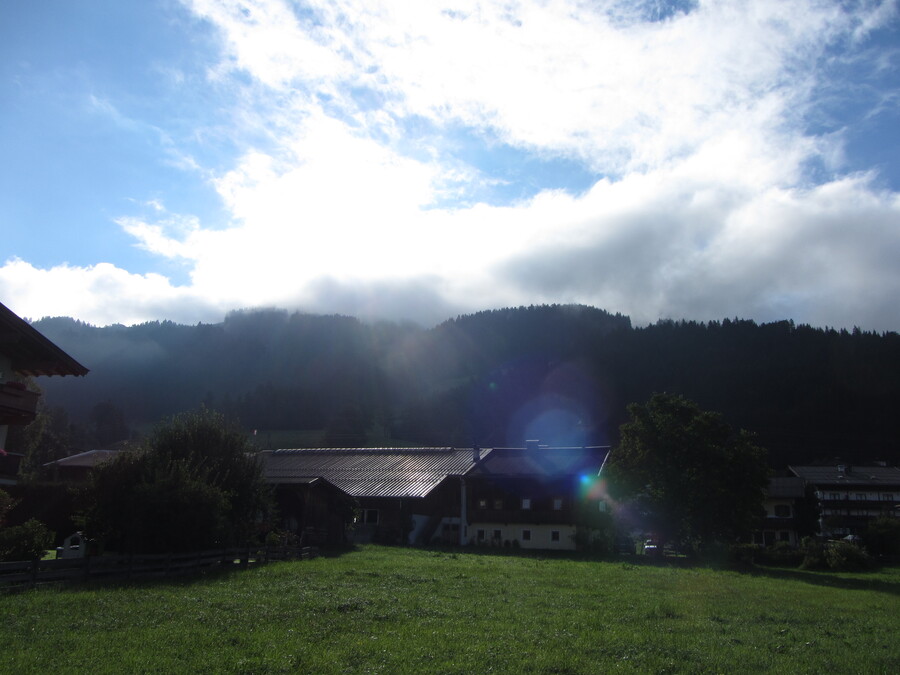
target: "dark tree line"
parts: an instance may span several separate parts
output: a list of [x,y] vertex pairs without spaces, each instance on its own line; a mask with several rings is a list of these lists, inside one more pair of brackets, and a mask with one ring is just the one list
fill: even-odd
[[382,438],[429,445],[519,445],[527,437],[558,444],[615,443],[629,403],[647,401],[655,391],[682,395],[706,409],[721,411],[728,424],[753,431],[775,466],[840,456],[849,461],[880,459],[896,462],[900,422],[893,413],[900,401],[900,335],[796,326],[790,321],[763,324],[737,319],[710,322],[662,321],[646,327],[633,327],[628,318],[588,307],[555,305],[488,311],[455,318],[428,330],[411,325],[364,323],[350,317],[313,315],[272,310],[231,313],[221,324],[186,326],[167,322],[99,328],[64,318],[42,319],[35,327],[92,369],[88,377],[42,379],[48,405],[63,407],[73,422],[88,423],[94,406],[110,400],[122,413],[124,423],[133,430],[202,403],[240,420],[248,430],[318,429],[333,440],[366,438],[365,430],[382,429]]

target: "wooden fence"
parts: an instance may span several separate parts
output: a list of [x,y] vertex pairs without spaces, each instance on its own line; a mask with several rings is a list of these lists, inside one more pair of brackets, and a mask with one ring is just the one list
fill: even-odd
[[29,587],[45,583],[95,580],[100,579],[139,579],[187,574],[208,570],[245,569],[278,560],[307,559],[316,556],[319,550],[313,547],[267,546],[230,548],[187,553],[89,556],[82,558],[71,558],[14,562],[0,562],[0,588]]

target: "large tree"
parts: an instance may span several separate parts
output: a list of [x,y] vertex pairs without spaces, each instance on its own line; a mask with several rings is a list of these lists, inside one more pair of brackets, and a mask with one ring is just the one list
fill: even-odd
[[619,502],[622,516],[634,518],[634,524],[654,532],[663,540],[692,545],[700,550],[715,542],[731,542],[750,534],[763,513],[762,502],[768,474],[765,451],[755,444],[751,435],[742,430],[735,432],[719,414],[701,410],[695,403],[677,395],[654,394],[645,405],[631,404],[628,409],[629,419],[620,429],[620,443],[610,454],[606,470],[611,495]]
[[95,470],[90,488],[90,506],[86,515],[86,525],[90,535],[102,538],[108,549],[137,552],[193,550],[211,546],[246,542],[252,535],[261,515],[268,510],[268,493],[252,448],[241,430],[218,413],[204,408],[197,412],[181,414],[159,425],[145,446],[139,450],[122,452],[118,457]]

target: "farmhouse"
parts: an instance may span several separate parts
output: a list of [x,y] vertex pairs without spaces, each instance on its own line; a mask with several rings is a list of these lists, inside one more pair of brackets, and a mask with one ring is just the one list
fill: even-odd
[[303,522],[295,508],[287,508],[283,497],[290,492],[306,494],[306,482],[317,478],[325,480],[351,499],[359,510],[353,517],[352,539],[357,542],[377,541],[387,543],[430,541],[435,532],[443,533],[445,525],[460,527],[459,479],[474,463],[472,449],[439,448],[336,448],[275,450],[260,453],[266,482],[275,485],[287,529],[295,522]]
[[27,377],[65,375],[83,376],[89,371],[4,305],[0,303],[0,484],[15,483],[21,455],[4,451],[9,425],[27,425],[34,419],[40,394],[29,390],[20,379]]
[[840,464],[828,466],[789,466],[790,472],[804,481],[813,491],[817,509],[819,535],[828,538],[832,538],[863,534],[870,521],[880,516],[900,517],[900,468],[888,466],[857,466]]
[[785,542],[794,547],[798,546],[802,537],[811,533],[810,528],[809,506],[806,499],[806,485],[803,479],[793,475],[788,476],[775,476],[770,478],[763,503],[766,514],[761,529],[754,533],[754,543],[767,546],[771,546],[777,542]]
[[514,541],[523,548],[573,549],[579,518],[585,509],[599,511],[601,499],[587,488],[599,474],[608,448],[548,448],[534,443],[525,448],[348,448],[279,450],[260,452],[265,480],[276,488],[284,528],[303,534],[320,527],[324,509],[316,520],[304,509],[316,480],[325,481],[354,502],[352,538],[356,542],[484,544],[509,545]]
[[605,447],[575,447],[549,448],[532,441],[524,448],[495,448],[467,472],[465,480],[469,487],[468,542],[481,545],[513,545],[523,548],[572,550],[577,547],[576,540],[579,528],[585,526],[590,515],[599,512],[605,503],[595,489],[598,476],[609,450]]

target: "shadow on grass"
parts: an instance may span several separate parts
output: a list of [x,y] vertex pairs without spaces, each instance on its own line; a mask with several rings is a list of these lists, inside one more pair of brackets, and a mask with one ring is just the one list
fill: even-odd
[[[233,576],[238,576],[270,565],[284,562],[302,564],[309,563],[309,559],[291,558],[284,560],[272,560],[266,563],[254,563],[244,568],[238,564],[196,568],[165,573],[159,572],[148,574],[135,573],[132,577],[122,573],[99,574],[86,579],[80,578],[62,579],[42,582],[37,585],[42,588],[52,588],[62,591],[107,588],[151,588],[163,586],[182,587],[207,584]],[[359,550],[357,546],[348,545],[336,547],[321,548],[315,557],[326,558],[337,558],[345,554]],[[32,590],[32,586],[25,584],[0,588],[1,593],[17,593]]]
[[697,568],[725,570],[749,575],[796,581],[827,587],[855,590],[867,590],[900,595],[900,584],[875,578],[850,578],[820,571],[758,566],[754,565],[738,566],[701,558],[682,556],[650,556],[634,554],[601,555],[575,551],[553,551],[484,546],[430,546],[420,549],[431,553],[451,556],[470,555],[513,557],[541,560],[567,560],[585,562],[619,563],[631,567],[643,567],[688,569]]
[[745,570],[741,570],[751,575],[779,579],[798,581],[815,585],[850,590],[865,590],[881,592],[893,595],[900,595],[900,583],[895,583],[881,579],[851,578],[840,576],[826,572],[767,567],[753,567]]
[[666,556],[655,557],[633,554],[603,554],[592,552],[565,550],[526,549],[501,546],[479,546],[431,545],[408,547],[438,555],[455,556],[482,556],[520,558],[534,560],[564,560],[578,562],[611,563],[621,563],[636,566],[659,567],[689,567],[696,566],[697,562],[684,557]]

